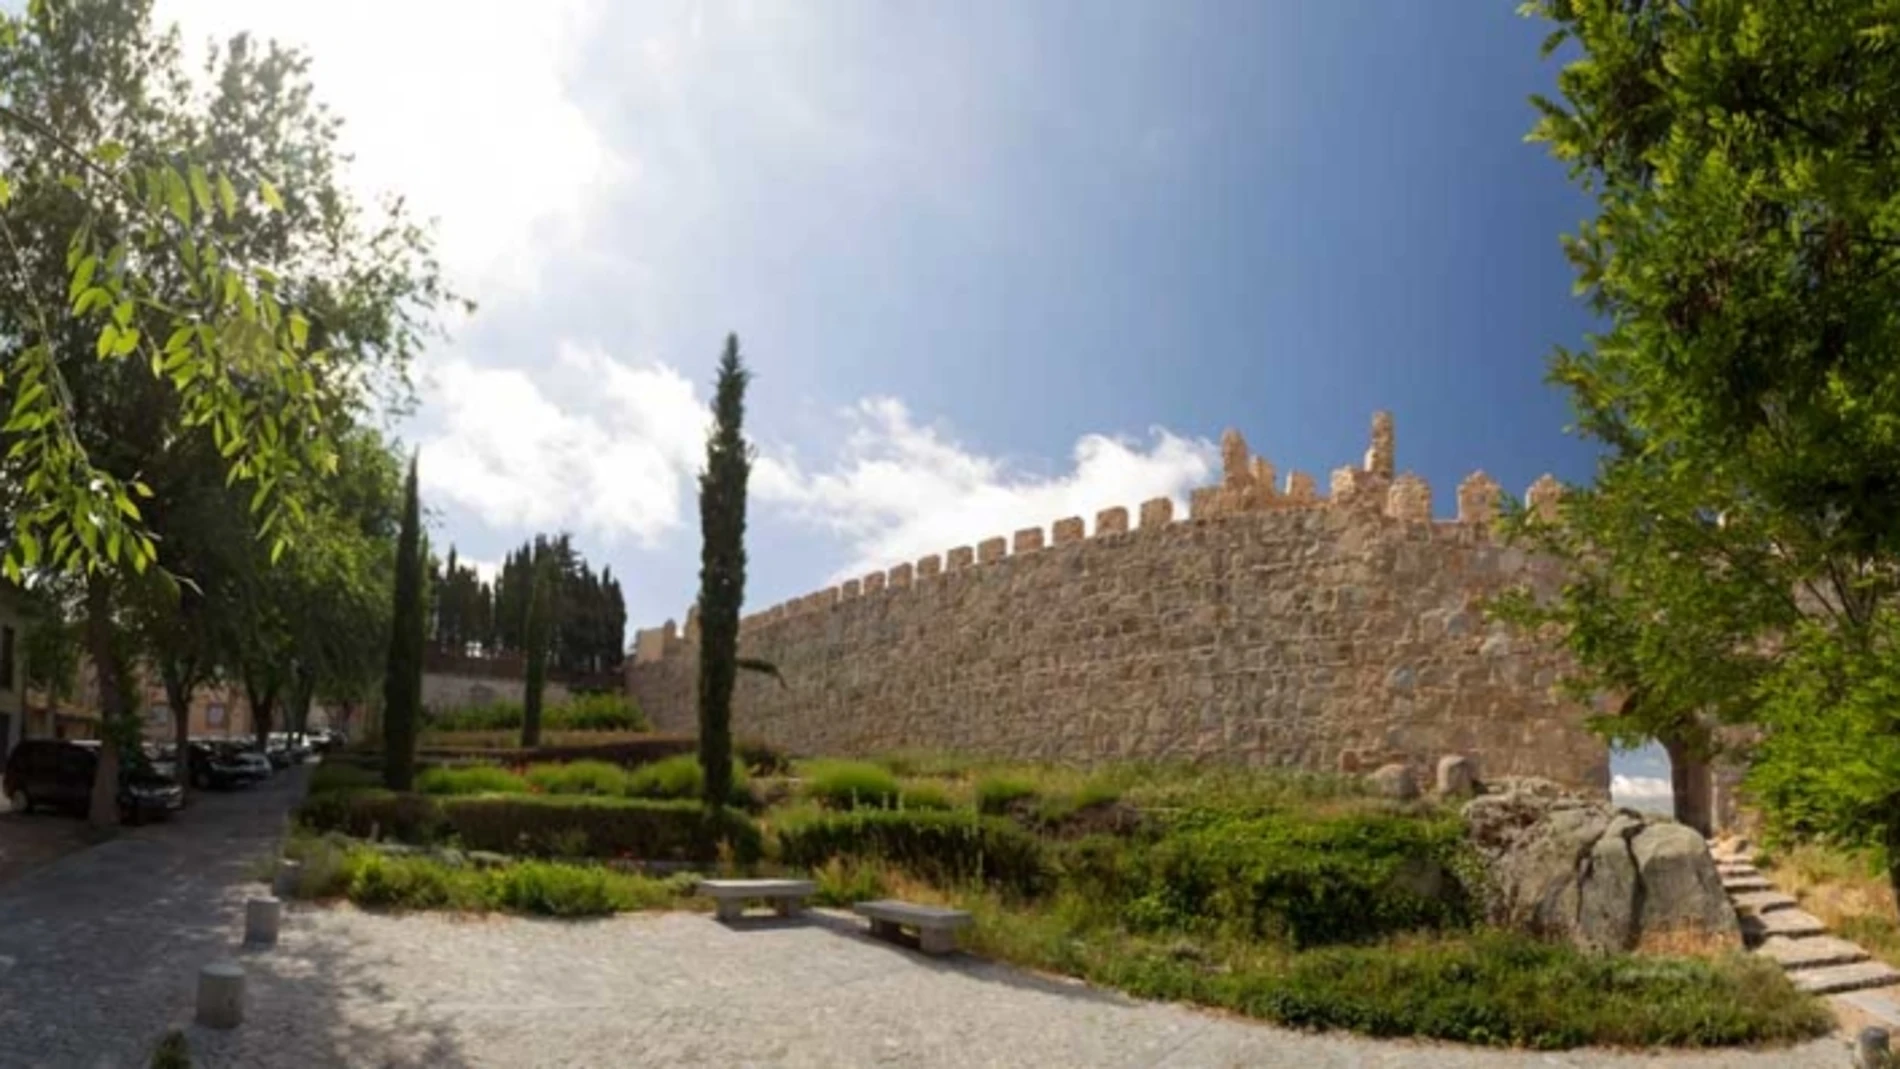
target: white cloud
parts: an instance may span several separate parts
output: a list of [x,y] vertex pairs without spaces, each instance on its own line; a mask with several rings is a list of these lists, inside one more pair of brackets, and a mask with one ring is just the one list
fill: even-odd
[[420,474],[430,494],[467,508],[491,527],[509,530],[577,529],[612,543],[627,535],[648,546],[679,524],[688,477],[697,469],[709,415],[690,382],[666,364],[630,366],[597,349],[563,342],[555,359],[532,376],[520,369],[479,367],[458,358],[446,359],[426,372],[422,389],[440,428],[422,438]]
[[1638,809],[1668,813],[1673,812],[1673,791],[1670,781],[1665,778],[1617,774],[1612,777],[1611,796],[1614,804]]
[[344,119],[343,145],[356,156],[350,179],[370,198],[399,192],[420,216],[439,219],[440,252],[456,283],[478,300],[535,283],[542,257],[530,252],[559,244],[549,239],[573,232],[596,192],[629,170],[565,90],[564,73],[574,48],[600,13],[598,0],[546,0],[527,6],[502,0],[326,0],[320,3],[259,3],[254,0],[160,0],[155,18],[179,24],[193,55],[207,37],[225,39],[240,31],[298,46],[310,54],[316,97]]
[[1213,444],[1155,429],[1146,444],[1098,434],[1084,435],[1072,448],[1073,470],[1043,477],[1014,471],[1002,460],[971,451],[932,428],[918,425],[903,402],[887,398],[866,399],[848,413],[853,426],[836,469],[806,475],[793,462],[762,458],[755,479],[757,497],[789,506],[798,516],[841,537],[854,555],[851,563],[833,579],[848,577],[1031,526],[1047,526],[1060,517],[1081,516],[1092,525],[1096,510],[1119,505],[1131,508],[1150,498],[1167,495],[1180,504],[1189,489],[1208,482],[1218,453]]

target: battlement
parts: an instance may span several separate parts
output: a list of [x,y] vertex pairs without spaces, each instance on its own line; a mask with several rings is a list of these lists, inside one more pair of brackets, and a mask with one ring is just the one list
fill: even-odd
[[[1395,425],[1390,412],[1379,411],[1372,418],[1369,446],[1360,465],[1340,467],[1330,474],[1328,495],[1321,497],[1311,474],[1291,470],[1279,485],[1272,462],[1252,453],[1239,431],[1229,429],[1221,437],[1222,472],[1219,483],[1191,491],[1187,518],[1176,519],[1174,501],[1163,496],[1141,503],[1135,513],[1140,523],[1131,531],[1129,509],[1119,506],[1097,511],[1091,532],[1080,515],[1056,519],[1047,527],[1029,527],[892,566],[744,616],[740,635],[793,618],[811,617],[845,601],[903,596],[921,583],[974,568],[989,568],[1020,557],[1097,540],[1141,538],[1178,525],[1213,521],[1240,514],[1296,510],[1346,510],[1408,525],[1430,526],[1447,537],[1488,537],[1500,511],[1502,488],[1482,470],[1472,473],[1455,488],[1455,518],[1436,518],[1431,485],[1413,472],[1397,473]],[[697,641],[696,611],[689,609],[683,629],[670,619],[660,627],[636,631],[633,662],[643,664],[661,660]],[[1524,495],[1528,507],[1539,518],[1554,518],[1563,491],[1560,483],[1547,473],[1534,482]]]

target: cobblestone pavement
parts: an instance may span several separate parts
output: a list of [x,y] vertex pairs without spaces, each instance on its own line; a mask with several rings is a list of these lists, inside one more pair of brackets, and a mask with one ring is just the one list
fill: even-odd
[[[1403,1067],[1407,1069],[1682,1066],[1838,1069],[1848,1063],[1845,1042],[1837,1037],[1792,1049],[1695,1055],[1624,1055],[1594,1051],[1545,1055],[1301,1034],[1178,1006],[1148,1003],[963,957],[931,959],[865,937],[855,919],[821,912],[792,922],[766,918],[729,929],[702,914],[670,913],[585,922],[366,913],[352,908],[291,907],[277,948],[240,951],[241,908],[255,860],[268,856],[302,776],[296,772],[255,791],[204,798],[178,823],[146,829],[44,867],[0,891],[0,1067],[139,1067],[166,1027],[186,1027],[197,1065],[214,1069],[297,1067],[894,1066],[1300,1067]],[[221,957],[244,964],[250,988],[246,1023],[227,1033],[189,1026],[196,969]]]
[[4,801],[0,799],[0,887],[51,861],[84,848],[87,843],[84,822],[75,818],[44,813],[22,814],[9,812]]
[[45,864],[0,888],[0,1067],[143,1067],[162,1032],[189,1019],[199,965],[229,955],[241,932],[244,884],[258,861],[272,855],[290,804],[301,795],[306,770],[294,769],[244,792],[196,794],[189,808],[165,822],[128,830],[111,841]]

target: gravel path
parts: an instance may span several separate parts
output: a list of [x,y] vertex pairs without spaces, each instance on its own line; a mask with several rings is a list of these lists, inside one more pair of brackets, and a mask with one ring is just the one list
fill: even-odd
[[189,1025],[196,968],[226,956],[245,964],[251,985],[247,1021],[232,1033],[188,1028],[196,1065],[208,1067],[335,1067],[852,1066],[1379,1067],[1432,1068],[1714,1066],[1838,1069],[1847,1063],[1845,1042],[1837,1037],[1790,1050],[1689,1055],[1624,1055],[1595,1051],[1545,1055],[1301,1034],[1179,1006],[1147,1003],[965,957],[936,960],[866,938],[854,918],[821,913],[796,921],[761,919],[730,930],[703,914],[671,913],[578,923],[433,915],[388,916],[341,908],[292,907],[274,950],[240,951],[241,906],[254,860],[268,855],[303,777],[296,772],[255,791],[203,798],[181,819],[54,862],[0,890],[0,1067],[139,1067],[165,1028]]

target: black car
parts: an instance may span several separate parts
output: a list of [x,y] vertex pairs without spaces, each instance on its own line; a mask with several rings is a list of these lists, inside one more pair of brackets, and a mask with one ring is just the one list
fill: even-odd
[[[13,810],[24,813],[41,806],[80,813],[87,812],[99,759],[98,742],[33,739],[20,742],[9,755],[4,774],[4,791]],[[128,755],[121,770],[118,798],[122,821],[135,824],[151,816],[162,816],[183,807],[183,792],[176,782],[159,775],[140,751]]]

